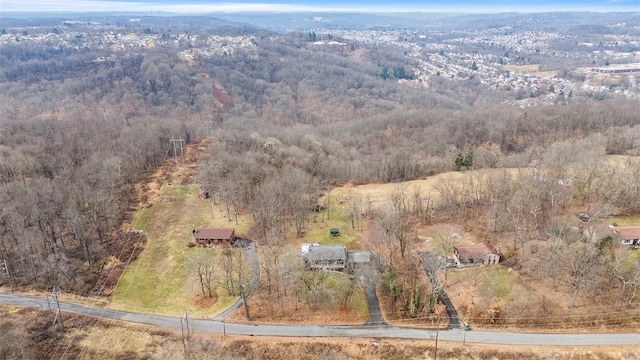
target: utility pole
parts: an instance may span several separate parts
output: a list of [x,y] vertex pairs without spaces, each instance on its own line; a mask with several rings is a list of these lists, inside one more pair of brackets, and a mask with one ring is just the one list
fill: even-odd
[[181,319],[181,329],[183,345],[183,352],[185,360],[189,360],[190,358],[189,347],[190,331],[188,319],[188,313],[186,309],[185,311],[185,317]]
[[327,195],[327,200],[328,198],[327,205],[327,220],[331,219],[330,218],[330,214],[331,196],[331,188],[330,186]]
[[205,123],[207,124],[210,131],[210,137],[213,138],[213,127],[216,122],[217,121],[211,120],[206,120]]
[[57,310],[53,321],[53,326],[57,322],[58,318],[60,319],[60,323],[62,328],[63,333],[64,332],[66,331],[64,325],[58,298],[60,292],[56,291],[56,287],[54,286],[51,294],[48,300],[49,306],[50,311],[51,309],[51,300],[55,300],[57,306]]
[[172,138],[170,141],[171,145],[173,146],[173,150],[174,158],[177,164],[178,151],[179,151],[181,159],[184,155],[184,145],[185,139],[181,138]]
[[436,334],[435,341],[435,345],[434,360],[437,360],[438,346],[438,342],[440,323],[440,313],[438,314],[437,323]]
[[0,262],[0,264],[1,268],[4,273],[4,277],[5,277],[9,278],[10,276],[9,270],[6,261],[6,259],[3,259],[1,264]]
[[240,284],[241,295],[242,295],[245,312],[246,318],[246,320],[250,320],[249,306],[247,302],[247,297],[244,284]]
[[463,346],[466,345],[466,337],[468,329],[469,328],[467,324],[465,323],[463,323],[464,336],[463,337]]

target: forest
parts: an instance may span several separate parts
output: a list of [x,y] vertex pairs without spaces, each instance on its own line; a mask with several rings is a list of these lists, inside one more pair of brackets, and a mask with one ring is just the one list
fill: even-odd
[[[588,303],[639,309],[640,266],[633,252],[616,246],[594,227],[596,222],[614,216],[637,217],[640,212],[640,116],[635,98],[608,98],[601,101],[577,96],[563,105],[519,108],[501,101],[512,94],[491,92],[476,81],[456,82],[444,77],[433,79],[429,89],[405,85],[392,76],[380,76],[388,69],[410,69],[415,63],[397,47],[351,42],[341,49],[310,47],[307,32],[280,33],[243,29],[237,32],[252,35],[252,47],[210,57],[184,59],[178,53],[198,45],[203,36],[128,51],[106,48],[65,48],[52,44],[44,47],[18,43],[1,45],[0,60],[0,259],[5,261],[0,285],[49,291],[54,285],[70,293],[92,297],[115,285],[120,274],[144,247],[145,236],[123,226],[135,211],[134,189],[174,152],[171,139],[193,140],[211,137],[207,156],[198,163],[196,182],[237,214],[250,214],[253,222],[247,236],[268,249],[283,244],[284,228],[292,223],[301,238],[320,197],[345,184],[399,183],[453,171],[506,169],[488,178],[439,185],[437,202],[400,187],[385,209],[352,212],[367,225],[361,245],[381,257],[382,293],[391,300],[391,311],[404,318],[430,316],[439,309],[425,296],[438,290],[416,280],[429,263],[411,255],[411,231],[418,224],[460,224],[464,230],[499,245],[511,266],[530,279],[550,279],[569,296],[568,308]],[[552,315],[541,299],[538,308],[500,308],[506,320],[523,313]],[[489,315],[490,299],[468,311],[490,322],[500,321],[500,315]],[[570,231],[577,212],[589,213],[584,232]],[[450,253],[452,245],[448,233],[437,240],[443,256]],[[141,34],[151,31],[177,37],[180,29],[135,29]],[[199,30],[200,35],[215,34],[216,28]],[[435,260],[431,272],[440,272],[442,265]],[[521,169],[525,175],[516,176],[507,169]],[[628,317],[614,318],[611,324],[628,321]],[[572,182],[570,187],[559,184],[559,179]],[[108,264],[119,263],[115,274]]]

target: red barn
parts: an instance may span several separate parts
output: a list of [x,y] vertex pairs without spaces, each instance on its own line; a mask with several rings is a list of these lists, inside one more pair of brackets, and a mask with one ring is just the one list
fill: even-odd
[[230,228],[219,228],[217,229],[211,228],[194,229],[193,231],[194,237],[198,245],[210,247],[214,245],[221,244],[231,244],[235,239],[235,234],[234,229]]

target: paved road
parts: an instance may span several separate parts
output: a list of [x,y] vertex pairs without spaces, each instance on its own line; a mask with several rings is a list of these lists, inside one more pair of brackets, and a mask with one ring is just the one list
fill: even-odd
[[[224,332],[231,335],[305,337],[345,337],[423,339],[435,339],[435,331],[392,327],[348,326],[252,325],[225,323],[220,321],[212,320],[190,319],[190,325],[194,331],[220,334]],[[569,346],[592,345],[635,345],[640,346],[640,333],[612,334],[539,334],[469,331],[466,336],[466,341],[470,343],[480,343],[514,345],[544,345]],[[63,311],[89,316],[175,329],[180,329],[180,317],[174,317],[126,312],[61,302],[60,306]],[[48,309],[46,300],[10,294],[0,294],[0,303],[16,306],[44,309]],[[464,332],[459,329],[439,331],[439,339],[445,341],[462,341]]]

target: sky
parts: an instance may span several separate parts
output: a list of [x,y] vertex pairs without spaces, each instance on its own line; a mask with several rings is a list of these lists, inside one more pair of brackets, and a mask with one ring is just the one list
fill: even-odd
[[0,0],[0,14],[8,12],[51,12],[138,11],[142,12],[159,11],[180,13],[249,12],[336,11],[364,11],[379,12],[392,11],[459,12],[473,12],[490,13],[516,11],[521,12],[569,11],[640,11],[640,0],[495,0],[491,1],[453,0],[330,0],[323,1],[315,0],[246,0],[242,1],[232,0],[222,1],[188,0],[184,1],[176,0]]

